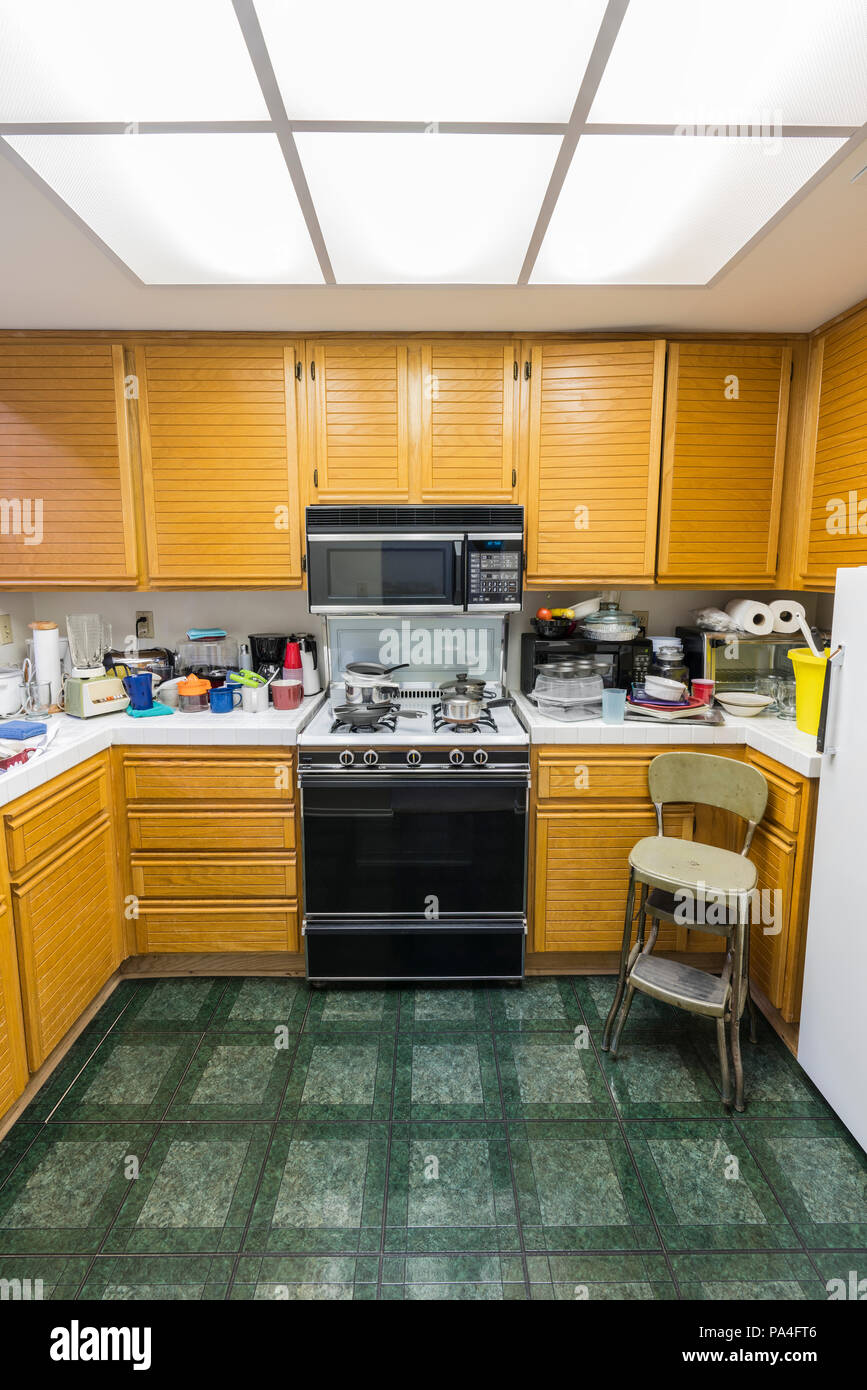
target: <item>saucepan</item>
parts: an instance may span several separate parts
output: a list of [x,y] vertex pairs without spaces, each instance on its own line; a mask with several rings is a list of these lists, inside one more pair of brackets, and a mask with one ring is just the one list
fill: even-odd
[[353,705],[373,705],[391,703],[399,696],[399,687],[395,682],[386,680],[393,671],[406,668],[408,662],[388,667],[379,663],[369,662],[349,662],[346,667],[343,677],[346,703]]
[[475,722],[484,712],[497,707],[510,706],[514,701],[509,697],[487,700],[471,695],[457,694],[443,694],[440,704],[440,713],[445,720],[454,724],[469,724]]

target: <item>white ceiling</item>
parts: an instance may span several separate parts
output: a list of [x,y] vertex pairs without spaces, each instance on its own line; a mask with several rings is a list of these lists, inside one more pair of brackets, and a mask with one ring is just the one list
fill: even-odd
[[[602,0],[440,0],[421,33],[408,31],[405,0],[297,6],[271,0],[150,0],[145,11],[106,0],[0,0],[0,288],[0,326],[27,328],[353,329],[806,330],[867,294],[867,174],[853,182],[867,160],[867,4],[859,0]],[[709,122],[741,122],[741,134],[699,129],[699,138],[675,138]],[[137,60],[105,62],[110,45]]]

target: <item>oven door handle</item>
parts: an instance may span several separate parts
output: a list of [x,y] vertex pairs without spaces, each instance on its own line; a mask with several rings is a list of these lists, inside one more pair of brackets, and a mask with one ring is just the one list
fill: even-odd
[[432,788],[454,788],[459,785],[510,787],[525,789],[529,787],[529,773],[524,773],[518,776],[508,773],[487,772],[477,776],[458,772],[444,776],[413,772],[409,772],[396,775],[384,775],[364,770],[354,774],[328,772],[322,773],[300,772],[299,783],[302,791],[306,788],[336,788],[359,787],[401,789],[416,785]]

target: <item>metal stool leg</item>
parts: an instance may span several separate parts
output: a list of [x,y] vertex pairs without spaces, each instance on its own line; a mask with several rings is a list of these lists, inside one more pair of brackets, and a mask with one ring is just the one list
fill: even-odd
[[731,1107],[732,1099],[731,1080],[728,1055],[728,1047],[726,1035],[726,1025],[725,1018],[721,1016],[716,1021],[718,1050],[719,1056],[722,1086],[722,1103],[727,1107]]
[[739,909],[739,920],[735,929],[736,936],[735,960],[732,975],[732,995],[730,1028],[732,1060],[735,1078],[735,1094],[734,1105],[737,1112],[744,1112],[744,1076],[740,1045],[740,1021],[743,1008],[743,980],[744,930],[742,915]]
[[635,871],[630,867],[629,883],[627,897],[618,981],[614,998],[605,1025],[602,1043],[602,1050],[608,1051],[612,1026],[622,999],[624,991],[631,936],[635,894]]
[[610,1052],[611,1057],[616,1060],[621,1036],[631,1005],[635,992],[634,986],[630,984],[627,988],[622,1008],[618,1017]]
[[752,996],[750,986],[749,977],[747,976],[744,986],[746,993],[746,1003],[749,1016],[750,1030],[749,1037],[752,1044],[757,1044],[757,1009]]

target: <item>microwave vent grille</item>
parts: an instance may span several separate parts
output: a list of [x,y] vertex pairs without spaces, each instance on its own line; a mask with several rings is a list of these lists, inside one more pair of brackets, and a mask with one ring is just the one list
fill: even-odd
[[337,506],[321,505],[306,508],[307,531],[348,528],[393,530],[434,528],[467,529],[505,528],[523,531],[523,507],[507,504],[499,506],[470,505],[466,506]]

